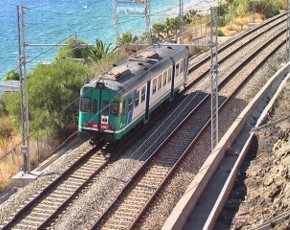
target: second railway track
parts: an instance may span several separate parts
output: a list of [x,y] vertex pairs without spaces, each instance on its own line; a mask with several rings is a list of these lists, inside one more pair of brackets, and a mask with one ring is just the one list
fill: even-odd
[[[118,210],[118,207],[122,208],[124,205],[128,205],[122,210],[128,210],[127,215],[128,217],[131,216],[128,212],[138,206],[138,211],[134,214],[134,218],[122,218],[122,212],[119,212],[116,216],[120,219],[124,219],[126,223],[125,225],[119,225],[119,229],[126,225],[126,229],[131,226],[135,226],[135,224],[140,224],[140,217],[144,214],[143,219],[146,223],[146,216],[148,216],[148,209],[143,208],[146,207],[148,208],[150,204],[149,201],[154,201],[153,193],[154,195],[156,191],[162,190],[163,192],[165,188],[157,187],[161,184],[165,184],[168,183],[164,178],[169,174],[174,166],[186,147],[185,146],[193,140],[185,141],[189,137],[194,138],[200,130],[203,125],[208,122],[209,115],[208,112],[208,108],[199,114],[202,114],[194,118],[193,123],[188,123],[184,126],[190,129],[190,133],[186,131],[179,132],[182,134],[176,134],[177,136],[171,141],[168,144],[167,150],[164,149],[160,151],[159,156],[160,158],[153,159],[150,164],[145,167],[144,168],[141,174],[134,175],[134,173],[148,158],[155,149],[164,141],[165,137],[156,142],[151,140],[145,143],[146,146],[150,146],[152,149],[147,151],[146,153],[144,149],[148,149],[147,147],[143,149],[137,147],[133,152],[138,150],[139,154],[135,155],[131,153],[128,153],[128,156],[132,156],[133,163],[134,167],[130,168],[130,173],[119,177],[123,177],[124,180],[122,181],[121,186],[116,187],[114,193],[107,193],[110,194],[114,194],[110,200],[105,195],[103,199],[107,199],[108,203],[99,206],[96,204],[92,205],[95,207],[95,211],[91,210],[91,213],[86,216],[83,221],[83,225],[89,228],[93,226],[91,221],[100,218],[103,214],[105,220],[109,220],[109,217],[105,217],[101,210]],[[184,109],[184,113],[179,120],[174,120],[178,115],[173,115],[170,122],[176,127],[188,114],[190,110],[196,106],[202,99],[208,95],[207,89],[209,84],[205,84],[204,92],[196,91],[196,81],[194,80],[198,78],[198,72],[200,72],[195,69],[199,66],[196,66],[191,69],[196,71],[190,79],[191,83],[190,82],[188,88],[190,93],[184,97],[183,106],[177,106],[180,110]],[[41,223],[48,227],[57,229],[59,225],[58,221],[55,222],[55,225],[51,226],[44,219],[49,219],[59,214],[55,214],[41,218],[42,213],[40,216],[38,211],[32,216],[35,220],[39,219]],[[271,32],[271,29],[265,29],[267,25],[273,29],[272,31],[277,31],[273,25],[276,22],[271,22],[265,23],[264,27],[261,26],[262,30],[260,33],[266,35],[266,30],[270,39],[271,34],[278,34],[275,32]],[[71,190],[77,190],[79,185],[76,185],[83,180],[81,176],[77,175],[72,177],[76,178],[75,182],[69,184],[67,191],[62,193],[64,194]],[[253,57],[244,59],[244,63],[245,67],[251,60],[257,59],[259,53],[264,57],[268,54],[262,53],[263,45],[259,41],[257,42],[261,44],[261,48],[260,52],[252,53]],[[229,76],[229,72],[236,72],[234,73],[238,75],[238,71],[243,71],[243,75],[249,75],[244,73],[246,72],[236,65],[232,68],[227,68],[230,71],[224,74]],[[227,89],[224,87],[223,95],[220,99],[224,101],[235,91]],[[243,37],[235,43],[234,42],[230,45],[227,46],[232,48],[232,44],[242,43],[245,45],[238,45],[245,48],[250,42],[242,41]],[[203,74],[205,77],[209,70],[208,64],[204,64],[199,68],[203,68]],[[143,138],[148,139],[148,136],[152,136],[153,139],[157,140],[161,133],[149,134]],[[132,197],[130,200],[131,194],[135,194],[133,197],[137,195],[141,203],[137,202],[132,202]],[[95,224],[96,229],[101,227],[99,226],[106,226],[106,222],[100,222]],[[229,56],[224,58],[224,63],[231,56],[236,52],[231,51],[227,52]],[[76,220],[72,220],[71,226],[66,226],[72,229],[77,226],[72,223],[74,222],[80,224],[80,222]],[[30,220],[29,220],[31,228],[34,229],[42,225],[41,224],[33,225]],[[175,128],[172,128],[165,132],[164,136],[168,136]],[[277,17],[277,21],[279,21],[276,26],[279,26],[285,20]],[[116,204],[108,202],[111,200],[119,198]],[[56,195],[56,201],[51,203],[57,203],[62,199]],[[198,117],[202,118],[203,116],[208,119],[200,122]],[[266,41],[264,43],[264,47],[266,46],[271,47],[270,42],[266,43]],[[193,131],[191,127],[195,126],[195,134],[192,134]],[[137,192],[133,188],[139,189],[139,190],[144,192],[142,193]],[[130,178],[136,178],[134,181],[130,182]],[[186,102],[191,105],[189,107],[185,106]],[[16,215],[13,220],[15,220],[20,217]],[[96,209],[100,211],[96,216]],[[112,229],[115,222],[108,229]],[[196,126],[197,120],[200,127]],[[146,194],[146,199],[141,197]],[[275,47],[279,47],[277,45],[273,45],[275,51]],[[164,127],[169,126],[165,122]],[[127,186],[126,185],[130,186],[127,189],[123,189]],[[177,145],[180,145],[179,149],[176,148]],[[255,39],[260,36],[255,35]],[[227,48],[222,48],[222,50],[227,50]],[[67,218],[64,214],[62,218]],[[248,54],[242,56],[248,57]],[[208,145],[208,139],[205,143]],[[162,122],[156,122],[156,127],[157,124]],[[198,159],[197,162],[203,161]],[[278,36],[275,40],[279,40]],[[194,89],[190,89],[191,85]],[[173,141],[177,141],[175,145]],[[208,153],[208,149],[204,152]],[[160,227],[160,223],[156,225]],[[74,196],[73,193],[69,196]],[[56,206],[55,210],[59,209]],[[115,226],[118,226],[119,221]],[[265,38],[263,40],[270,40]],[[166,130],[165,127],[161,129]],[[173,157],[168,158],[169,155]],[[165,219],[164,218],[156,218],[159,219]],[[284,40],[283,36],[281,40]],[[237,47],[236,50],[240,50]],[[254,66],[256,64],[250,64]],[[145,142],[142,140],[139,142]],[[146,175],[149,178],[145,178]],[[107,222],[108,225],[111,222]],[[9,225],[8,228],[13,225]],[[181,150],[181,145],[183,150]],[[50,200],[52,196],[48,199]],[[151,205],[151,209],[152,209],[152,203]],[[242,62],[242,59],[239,60]],[[238,70],[233,69],[237,68]],[[172,154],[169,152],[172,151]],[[137,216],[139,219],[136,219]],[[177,155],[174,153],[178,153]],[[129,199],[129,201],[126,200]],[[29,210],[29,208],[26,209]],[[24,225],[21,226],[24,227]]]

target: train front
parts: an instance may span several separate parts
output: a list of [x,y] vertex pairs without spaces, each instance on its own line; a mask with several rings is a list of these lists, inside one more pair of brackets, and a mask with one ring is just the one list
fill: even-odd
[[122,108],[118,92],[120,88],[115,82],[111,81],[97,79],[91,81],[83,86],[80,91],[80,99],[79,116],[78,129],[80,136],[91,137],[93,141],[100,139],[108,141],[114,141],[120,138],[118,135],[120,127]]

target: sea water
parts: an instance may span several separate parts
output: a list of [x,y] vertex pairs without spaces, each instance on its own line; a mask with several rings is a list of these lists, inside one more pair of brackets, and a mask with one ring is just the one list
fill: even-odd
[[[17,8],[17,4],[25,7],[24,13],[25,29],[26,54],[28,63],[28,72],[39,63],[53,61],[59,47],[41,46],[32,46],[32,44],[61,44],[69,38],[74,36],[90,44],[95,44],[96,39],[102,40],[106,44],[110,43],[115,44],[115,31],[112,0],[16,0],[0,0],[0,84],[5,74],[10,71],[17,68],[18,52]],[[161,21],[168,17],[176,17],[178,13],[179,0],[151,0],[150,5],[150,20],[151,24]],[[141,14],[119,14],[119,34],[129,31],[136,35],[141,35],[145,30],[145,17]],[[142,9],[142,5],[132,4],[133,9],[136,5],[136,10]],[[119,1],[118,7],[122,7],[121,1]],[[192,2],[189,0],[183,3],[185,4]]]

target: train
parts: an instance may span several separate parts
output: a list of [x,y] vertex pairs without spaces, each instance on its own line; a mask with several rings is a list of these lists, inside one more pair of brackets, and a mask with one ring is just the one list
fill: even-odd
[[175,96],[186,83],[188,73],[189,51],[189,47],[182,45],[154,45],[137,52],[132,56],[116,64],[103,73],[99,76],[85,83],[80,90],[80,96],[78,126],[78,133],[82,136],[91,137],[91,140],[97,140],[102,139],[108,142],[114,142],[120,140],[139,124],[148,122],[153,112],[164,102],[173,100]]

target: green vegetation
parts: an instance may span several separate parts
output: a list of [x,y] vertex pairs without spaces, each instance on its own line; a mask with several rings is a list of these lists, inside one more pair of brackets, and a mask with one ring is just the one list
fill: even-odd
[[[76,121],[78,108],[78,104],[79,90],[82,84],[90,78],[91,74],[87,66],[67,60],[58,60],[53,63],[48,65],[38,65],[29,76],[29,82],[28,86],[29,96],[29,109],[30,127],[32,132],[53,131],[58,131],[58,138],[63,135],[71,134],[76,128]],[[20,122],[20,99],[19,94],[10,94],[7,99],[7,109],[12,118],[13,123],[15,127],[21,127]]]
[[222,26],[229,23],[234,20],[248,16],[254,13],[253,11],[255,8],[255,13],[264,15],[265,19],[276,15],[280,13],[280,9],[281,10],[285,9],[286,5],[286,0],[258,0],[254,2],[255,1],[247,0],[226,0],[225,2],[219,5],[218,9],[220,26]]
[[[117,48],[113,47],[111,43],[107,44],[102,41],[97,39],[95,45],[89,45],[84,41],[77,39],[70,39],[65,42],[68,46],[61,47],[56,55],[55,62],[49,65],[39,64],[29,75],[28,83],[29,97],[29,110],[30,126],[31,132],[40,134],[46,131],[50,131],[57,132],[57,138],[62,137],[64,138],[76,130],[78,111],[78,103],[79,91],[84,82],[103,72],[114,63],[135,52],[138,49],[129,44],[144,42],[144,34],[138,37],[130,32],[126,32],[120,38]],[[209,15],[201,15],[195,10],[191,10],[181,19],[180,17],[172,18],[168,18],[162,23],[156,23],[152,26],[151,30],[154,43],[163,42],[173,39],[177,40],[179,33],[179,27],[182,21],[186,30],[210,21]],[[227,0],[218,6],[219,18],[219,26],[229,25],[230,23],[235,22],[235,27],[244,27],[235,21],[240,18],[246,17],[252,14],[252,5],[253,1],[247,0]],[[0,96],[0,117],[9,117],[10,123],[14,125],[14,130],[19,131],[20,123],[20,93],[12,93]],[[270,17],[279,13],[280,9],[286,6],[286,0],[261,0],[256,2],[256,9],[257,13],[264,14],[264,17]],[[19,79],[19,75],[15,70],[5,76],[5,80],[15,79]],[[219,35],[228,34],[223,30],[219,29]]]
[[105,44],[103,41],[96,39],[96,45],[94,46],[90,45],[85,42],[81,40],[71,38],[64,43],[70,45],[68,46],[64,46],[60,48],[56,56],[56,60],[59,60],[64,59],[69,60],[80,61],[86,63],[93,62],[97,62],[109,53],[115,51],[115,49],[112,49],[112,44]]
[[3,80],[5,81],[12,80],[19,80],[20,79],[19,76],[19,72],[15,70],[12,71],[5,75]]

